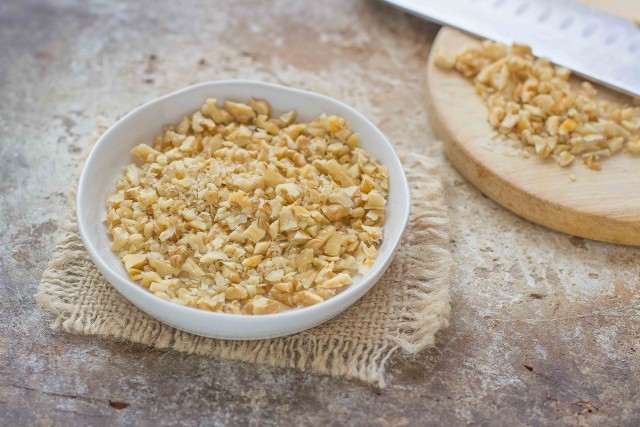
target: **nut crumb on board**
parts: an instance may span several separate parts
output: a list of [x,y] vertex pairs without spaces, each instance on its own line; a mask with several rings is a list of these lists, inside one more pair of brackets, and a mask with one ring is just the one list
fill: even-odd
[[601,170],[600,161],[622,151],[640,154],[640,108],[632,105],[617,105],[596,99],[597,91],[589,82],[583,81],[578,91],[574,90],[569,83],[571,70],[551,64],[548,60],[534,57],[529,46],[514,44],[510,47],[497,42],[483,41],[479,47],[468,48],[452,56],[440,50],[434,53],[434,64],[445,69],[454,69],[466,77],[473,78],[476,90],[485,101],[488,108],[488,121],[499,134],[519,140],[523,153],[535,154],[541,158],[553,158],[560,167],[568,167],[579,157],[586,166],[594,170]]
[[112,237],[111,249],[119,255],[130,277],[158,297],[176,303],[205,310],[247,314],[266,314],[318,303],[333,296],[350,285],[354,274],[364,274],[373,264],[382,238],[388,185],[388,171],[359,146],[359,137],[341,117],[323,115],[309,122],[297,123],[295,111],[273,118],[271,106],[264,100],[253,99],[247,104],[226,101],[222,109],[214,99],[208,99],[201,109],[174,126],[166,126],[164,135],[156,137],[153,146],[140,144],[131,151],[137,163],[126,166],[116,185],[116,191],[107,197],[106,229]]
[[438,67],[446,69],[454,69],[456,62],[456,56],[448,52],[441,47],[437,47],[434,53],[434,62]]

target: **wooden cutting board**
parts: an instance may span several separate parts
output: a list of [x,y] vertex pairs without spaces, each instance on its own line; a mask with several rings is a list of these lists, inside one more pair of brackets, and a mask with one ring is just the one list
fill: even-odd
[[[518,156],[510,141],[499,140],[487,120],[487,108],[475,91],[472,80],[462,77],[459,73],[438,68],[433,62],[433,52],[440,48],[454,53],[479,41],[461,32],[450,28],[442,28],[432,46],[428,67],[428,91],[430,114],[435,134],[444,141],[446,155],[457,170],[483,193],[504,207],[531,221],[568,234],[601,241],[640,246],[640,156],[627,153],[619,153],[601,162],[602,171],[593,171],[584,166],[579,159],[569,168],[559,168],[552,159],[540,159],[536,156],[525,159]],[[609,2],[605,0],[589,0],[590,5],[599,6],[613,13],[624,13],[625,17],[640,16],[640,2]],[[597,87],[603,98],[630,101],[606,89]]]

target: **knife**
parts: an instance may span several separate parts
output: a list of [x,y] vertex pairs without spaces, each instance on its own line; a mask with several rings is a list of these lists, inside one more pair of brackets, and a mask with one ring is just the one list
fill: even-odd
[[640,96],[640,28],[631,21],[620,18],[570,0],[382,0],[387,3],[411,13],[443,25],[452,26],[476,36],[508,44],[516,42],[531,46],[536,56],[543,57],[580,75],[632,96]]

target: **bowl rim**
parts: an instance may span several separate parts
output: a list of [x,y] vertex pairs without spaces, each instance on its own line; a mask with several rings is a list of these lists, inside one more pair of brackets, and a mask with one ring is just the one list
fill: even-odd
[[[318,315],[327,310],[329,305],[336,305],[344,301],[346,306],[343,311],[367,293],[379,279],[390,264],[397,250],[408,224],[411,205],[411,194],[407,178],[399,158],[393,146],[385,136],[366,116],[343,102],[323,94],[276,84],[244,79],[224,79],[204,82],[182,88],[146,102],[121,117],[102,134],[93,147],[82,168],[76,195],[76,220],[83,243],[93,261],[109,283],[121,293],[109,278],[128,288],[139,297],[152,301],[162,308],[186,315],[199,315],[214,321],[230,320],[241,323],[247,324],[270,320],[292,320],[299,316]],[[403,216],[397,220],[402,222],[401,229],[391,247],[386,258],[376,268],[369,271],[358,281],[339,294],[312,306],[294,308],[290,310],[269,314],[255,315],[215,312],[184,306],[156,297],[147,290],[129,278],[123,279],[120,272],[115,271],[103,258],[88,236],[88,232],[84,227],[83,207],[88,201],[83,198],[90,168],[95,165],[98,148],[104,145],[116,128],[140,111],[156,104],[190,91],[196,91],[205,87],[225,86],[226,85],[236,85],[260,87],[282,92],[287,92],[336,104],[348,110],[373,130],[379,140],[390,148],[393,156],[384,160],[387,165],[394,163],[399,172],[401,192],[405,194],[403,198]],[[361,288],[368,288],[352,301],[347,300]],[[128,296],[122,296],[133,303]]]

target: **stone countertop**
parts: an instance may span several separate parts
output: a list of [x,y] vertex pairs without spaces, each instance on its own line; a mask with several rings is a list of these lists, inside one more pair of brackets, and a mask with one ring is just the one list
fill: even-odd
[[[112,424],[252,424],[413,425],[436,424],[636,425],[640,423],[640,362],[638,343],[640,339],[639,249],[598,243],[563,235],[529,223],[500,208],[471,187],[448,165],[432,135],[424,105],[424,73],[428,50],[439,28],[374,1],[175,2],[145,0],[131,3],[27,0],[0,3],[0,263],[0,423],[10,425],[57,424],[99,425]],[[33,296],[55,240],[56,231],[88,136],[101,116],[110,123],[141,103],[191,83],[224,78],[255,78],[312,89],[347,101],[371,118],[394,143],[427,152],[437,159],[451,209],[453,247],[459,270],[452,286],[453,311],[450,328],[439,333],[437,348],[413,357],[398,357],[389,365],[387,387],[381,390],[356,382],[286,370],[153,350],[145,347],[49,331],[46,317],[37,309]]]

